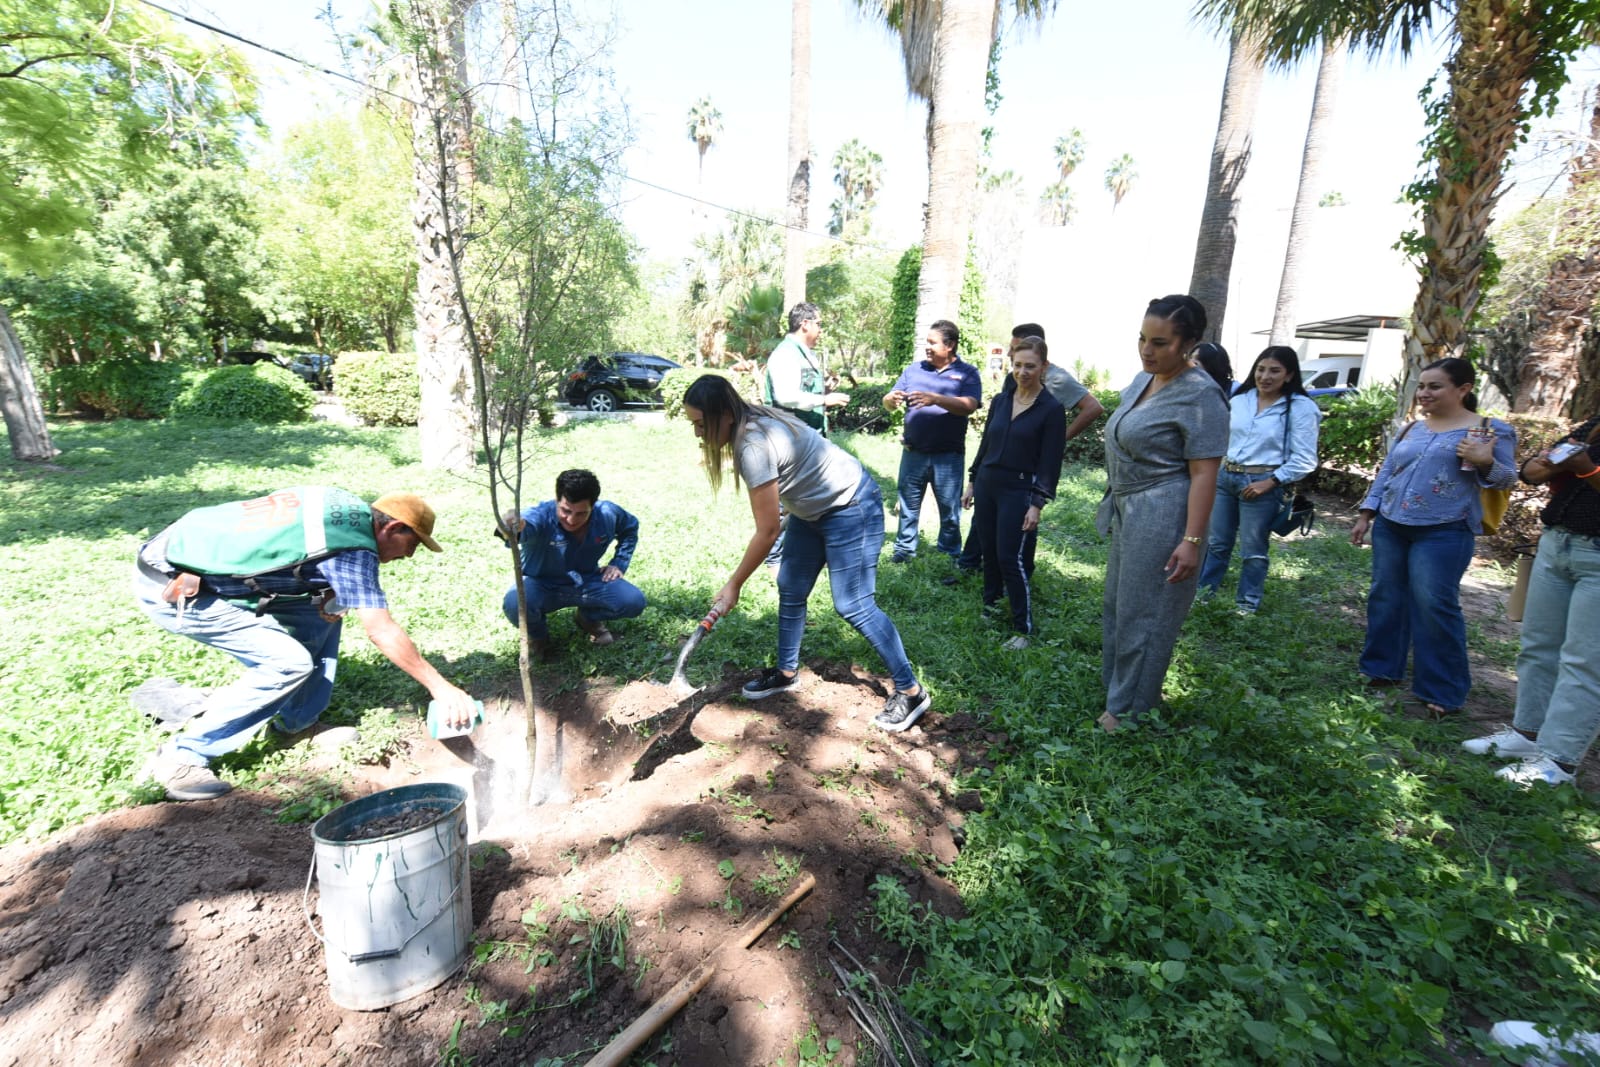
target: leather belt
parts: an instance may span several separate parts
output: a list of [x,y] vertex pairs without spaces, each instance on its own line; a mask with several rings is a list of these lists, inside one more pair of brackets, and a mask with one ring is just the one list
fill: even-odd
[[1230,473],[1243,474],[1268,474],[1278,469],[1276,464],[1265,464],[1249,465],[1237,463],[1233,461],[1224,459],[1223,468]]

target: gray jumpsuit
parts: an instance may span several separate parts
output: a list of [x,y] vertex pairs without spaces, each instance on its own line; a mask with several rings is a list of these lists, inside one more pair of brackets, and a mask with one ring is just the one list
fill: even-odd
[[1124,392],[1105,430],[1108,490],[1097,514],[1097,528],[1111,540],[1103,598],[1103,682],[1107,688],[1106,711],[1122,720],[1135,718],[1160,703],[1162,686],[1182,625],[1197,591],[1197,574],[1182,582],[1169,584],[1163,568],[1185,533],[1190,482],[1187,460],[1223,457],[1229,440],[1229,411],[1219,388],[1203,370],[1191,367],[1151,397],[1138,402],[1153,377],[1141,371]]

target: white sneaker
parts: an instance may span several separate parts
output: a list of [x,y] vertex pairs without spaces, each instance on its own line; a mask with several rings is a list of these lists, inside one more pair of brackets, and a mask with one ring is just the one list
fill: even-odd
[[1027,649],[1030,645],[1030,641],[1027,636],[1019,634],[1013,637],[1002,644],[1002,648],[1009,651],[1019,651]]
[[1600,1033],[1579,1033],[1565,1041],[1558,1041],[1541,1033],[1533,1023],[1525,1021],[1502,1021],[1494,1024],[1489,1035],[1492,1040],[1501,1046],[1531,1053],[1523,1062],[1525,1067],[1563,1067],[1569,1062],[1560,1055],[1566,1052],[1600,1057]]
[[1575,779],[1574,775],[1564,770],[1550,757],[1542,756],[1527,758],[1518,763],[1509,765],[1496,772],[1497,777],[1520,785],[1526,788],[1538,784],[1553,786],[1573,783]]
[[1461,746],[1468,753],[1481,756],[1488,755],[1506,759],[1520,759],[1539,756],[1541,751],[1537,742],[1530,740],[1510,726],[1502,726],[1498,731],[1490,735],[1464,741]]

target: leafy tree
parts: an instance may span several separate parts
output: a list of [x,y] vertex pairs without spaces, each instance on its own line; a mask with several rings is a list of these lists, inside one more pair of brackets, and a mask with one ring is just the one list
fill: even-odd
[[1419,266],[1420,286],[1411,317],[1399,411],[1408,409],[1420,368],[1433,359],[1463,352],[1467,324],[1481,299],[1489,226],[1511,150],[1524,137],[1531,118],[1548,112],[1568,78],[1568,62],[1600,32],[1600,7],[1591,0],[1489,0],[1456,4],[1378,0],[1201,0],[1201,13],[1260,32],[1264,52],[1273,62],[1291,63],[1328,39],[1348,38],[1376,54],[1393,47],[1406,54],[1437,17],[1447,21],[1454,50],[1443,70],[1442,93],[1437,79],[1424,94],[1430,129],[1422,162],[1432,173],[1410,186],[1408,197],[1422,208],[1421,229],[1401,238]]
[[[229,151],[242,121],[254,117],[253,94],[242,59],[228,50],[201,46],[174,29],[169,18],[137,5],[120,5],[107,0],[61,0],[42,7],[31,0],[0,0],[0,133],[0,219],[0,272],[45,271],[73,252],[72,235],[95,215],[97,193],[124,181],[180,148],[211,155]],[[44,461],[56,454],[20,340],[5,309],[0,306],[0,401],[15,459]]]
[[782,235],[779,228],[756,217],[752,212],[730,216],[725,228],[695,237],[695,255],[686,262],[688,277],[686,312],[695,331],[698,360],[721,360],[728,316],[742,303],[746,294],[757,285],[770,285],[778,281],[783,255]]
[[749,359],[763,359],[769,354],[786,331],[784,291],[776,286],[755,286],[746,296],[743,302],[729,317],[727,335],[732,349]]
[[883,342],[888,331],[891,281],[895,266],[893,258],[881,255],[843,255],[808,272],[807,290],[809,298],[823,309],[828,325],[825,343],[837,353],[837,366],[875,374],[884,351]]
[[1105,188],[1113,195],[1114,201],[1113,211],[1118,206],[1133,186],[1138,177],[1138,173],[1131,155],[1124,153],[1109,165],[1105,175]]
[[1077,212],[1077,208],[1072,192],[1064,180],[1059,180],[1046,187],[1040,198],[1040,215],[1043,222],[1050,226],[1064,226],[1071,222]]
[[[917,309],[921,291],[918,278],[922,250],[914,246],[901,255],[891,286],[890,336],[887,347],[887,370],[896,374],[922,353],[925,326],[919,321]],[[962,357],[980,365],[986,354],[984,337],[986,306],[983,277],[975,256],[969,248],[956,322],[961,331],[958,351]],[[928,322],[951,316],[936,313]]]
[[[942,310],[959,304],[964,285],[963,264],[967,256],[972,219],[972,191],[977,181],[985,102],[991,88],[989,62],[999,28],[1000,5],[996,0],[856,0],[858,6],[884,21],[900,37],[909,93],[915,98],[928,101],[929,183],[917,320],[926,323],[942,317]],[[1037,19],[1054,10],[1057,0],[1012,0],[1016,17]]]
[[706,154],[720,136],[723,129],[721,112],[713,104],[709,96],[703,96],[690,107],[687,123],[688,137],[697,145],[698,159],[697,182],[703,185],[703,165]]
[[276,271],[294,327],[309,332],[317,349],[326,351],[368,348],[380,341],[390,352],[398,350],[401,333],[411,316],[417,259],[407,217],[412,198],[409,138],[376,109],[367,108],[354,117],[329,117],[302,124],[287,133],[269,170],[270,180],[262,201],[263,246]]
[[1056,140],[1053,150],[1061,183],[1063,184],[1083,161],[1086,155],[1087,145],[1086,138],[1081,129],[1073,128],[1065,135]]
[[835,171],[834,180],[842,194],[832,202],[828,233],[842,237],[851,228],[856,235],[870,232],[870,213],[874,206],[874,198],[883,180],[883,161],[881,155],[853,137],[838,149],[831,160]]

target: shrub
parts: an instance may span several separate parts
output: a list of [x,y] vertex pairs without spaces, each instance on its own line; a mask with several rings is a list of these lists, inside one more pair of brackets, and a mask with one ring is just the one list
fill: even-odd
[[1323,403],[1324,413],[1319,433],[1319,458],[1321,465],[1342,471],[1374,475],[1384,456],[1386,434],[1395,412],[1396,394],[1389,386],[1376,386],[1356,390],[1332,398]]
[[[1105,426],[1119,405],[1121,392],[1114,389],[1095,389],[1091,394],[1104,406],[1104,414],[1096,420],[1077,437],[1067,442],[1064,455],[1065,463],[1082,463],[1094,466],[1103,466],[1105,458]],[[1068,423],[1073,418],[1073,412],[1068,411]]]
[[172,363],[153,361],[138,357],[95,360],[91,363],[58,367],[50,372],[49,389],[59,403],[106,417],[158,418],[167,414],[177,396],[183,389],[184,369]]
[[261,362],[252,365],[219,367],[195,378],[174,402],[169,412],[172,417],[208,418],[242,422],[271,423],[309,421],[316,397],[306,383],[287,369],[272,363]]
[[347,412],[369,424],[392,426],[411,426],[417,424],[420,407],[420,386],[416,355],[412,353],[349,352],[339,354],[337,361],[338,372],[335,382],[335,391],[342,401]]
[[850,400],[843,408],[833,409],[828,414],[829,428],[847,432],[863,432],[877,434],[897,432],[903,424],[904,408],[893,414],[882,407],[883,398],[892,388],[893,380],[860,380],[849,390]]
[[667,418],[672,419],[682,415],[684,394],[692,383],[704,374],[712,374],[732,381],[736,389],[747,403],[763,403],[761,372],[748,373],[701,367],[687,366],[667,371],[660,381],[659,388]]

